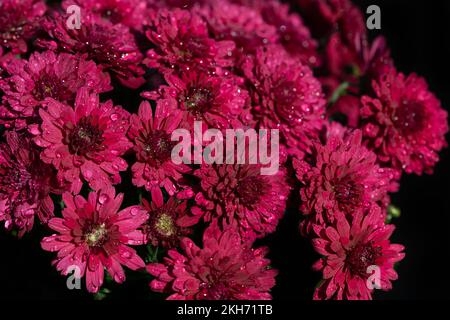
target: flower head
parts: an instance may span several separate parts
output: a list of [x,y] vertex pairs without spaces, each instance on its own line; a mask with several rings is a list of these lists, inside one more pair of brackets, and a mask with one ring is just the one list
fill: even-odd
[[278,37],[276,28],[264,21],[260,11],[254,8],[222,1],[211,1],[195,11],[199,13],[208,23],[208,27],[216,39],[232,41],[236,44],[233,57],[238,60],[248,54],[253,54],[257,48],[267,44],[277,43]]
[[76,194],[81,189],[82,181],[87,182],[95,191],[110,184],[118,184],[121,180],[119,172],[127,169],[127,162],[120,157],[133,146],[126,136],[129,125],[129,113],[118,106],[113,106],[112,100],[101,104],[97,95],[91,94],[86,89],[81,89],[77,95],[74,107],[49,99],[46,104],[46,108],[39,111],[42,122],[34,140],[42,149],[41,158],[44,162],[53,164],[58,170],[58,174],[68,182],[72,184],[72,189]]
[[143,69],[140,65],[143,56],[139,50],[135,38],[128,28],[121,24],[114,24],[109,21],[100,18],[94,15],[87,14],[82,16],[82,20],[80,25],[80,29],[70,29],[66,27],[67,16],[55,14],[48,17],[43,23],[43,28],[46,32],[47,38],[39,39],[38,44],[43,47],[53,50],[66,52],[76,54],[85,54],[88,59],[92,60],[117,77],[123,84],[132,88],[136,88],[142,84]]
[[269,291],[275,284],[275,277],[278,271],[268,268],[270,261],[264,257],[268,251],[264,248],[256,249],[250,249],[247,244],[242,242],[238,232],[232,226],[226,226],[222,232],[214,222],[205,232],[203,236],[203,249],[196,246],[190,238],[184,238],[181,243],[182,254],[175,250],[169,250],[168,254],[163,263],[155,263],[147,265],[147,271],[157,278],[149,284],[154,291],[171,293],[168,299],[177,300],[261,300],[271,298]]
[[253,84],[252,95],[254,106],[253,113],[261,128],[279,129],[282,140],[288,147],[291,154],[302,155],[308,148],[309,139],[316,137],[323,124],[323,120],[325,109],[325,103],[319,82],[313,75],[309,67],[302,65],[299,61],[289,57],[280,46],[270,46],[258,50],[254,59],[249,61],[245,68],[247,77]]
[[166,71],[170,71],[174,69],[185,71],[192,69],[211,71],[219,71],[221,67],[226,67],[231,65],[230,55],[234,48],[234,43],[231,41],[217,41],[209,36],[207,27],[205,22],[199,15],[189,11],[177,9],[171,10],[162,9],[157,11],[156,17],[152,21],[150,28],[146,33],[149,40],[153,43],[156,48],[151,50],[147,54],[150,67],[160,67]]
[[64,185],[57,179],[56,170],[50,165],[43,163],[39,157],[39,151],[29,138],[13,131],[5,133],[6,141],[0,144],[0,221],[4,220],[6,229],[13,229],[17,230],[20,237],[25,233],[30,231],[34,224],[35,216],[43,223],[47,223],[48,219],[53,216],[54,205],[49,193],[54,193],[58,194],[64,192]]
[[370,149],[375,151],[380,161],[384,164],[399,170],[403,169],[408,173],[414,173],[419,174],[432,172],[434,166],[439,159],[438,152],[447,145],[444,135],[448,132],[447,113],[441,106],[440,101],[428,89],[427,84],[424,79],[414,74],[407,76],[392,69],[372,83],[374,94],[370,96],[363,96],[362,101],[363,107],[361,111],[361,118],[363,125],[364,139]]
[[297,177],[302,185],[300,193],[302,201],[301,212],[309,217],[303,224],[305,234],[310,231],[313,224],[327,224],[333,222],[337,214],[352,215],[361,210],[366,210],[372,206],[379,206],[385,210],[391,201],[387,192],[395,192],[398,188],[397,180],[399,176],[395,170],[388,168],[381,168],[377,163],[377,155],[362,145],[362,132],[358,130],[354,132],[330,133],[325,142],[316,141],[312,148],[313,152],[310,159],[304,160],[294,159],[293,163],[297,173]]
[[164,202],[159,202],[160,200],[156,199],[156,201],[148,202],[143,198],[143,207],[149,212],[149,219],[143,228],[148,240],[153,246],[174,247],[178,245],[181,238],[188,235],[190,232],[189,228],[182,227],[177,223],[178,219],[187,214],[188,207],[186,200],[180,200],[175,197],[170,197],[168,201]]
[[249,108],[249,97],[247,91],[242,88],[242,80],[234,75],[226,76],[228,77],[211,75],[200,72],[194,72],[190,71],[183,74],[180,78],[172,74],[167,74],[165,77],[168,86],[163,85],[159,88],[158,92],[144,93],[144,97],[156,100],[159,99],[165,99],[172,100],[172,104],[180,109],[182,116],[180,127],[193,131],[195,121],[202,121],[203,129],[213,128],[221,130],[228,128],[242,127],[244,123],[249,123],[252,119]]
[[222,221],[236,222],[240,233],[243,239],[251,241],[264,236],[275,231],[279,220],[283,215],[286,207],[286,203],[290,190],[287,180],[285,168],[282,168],[274,175],[262,175],[260,171],[261,165],[241,165],[237,164],[209,165],[205,164],[193,174],[200,179],[200,188],[195,197],[197,206],[193,207],[190,215],[179,220],[181,225],[192,225],[196,223],[202,218],[206,221],[218,218]]
[[114,24],[118,24],[119,23],[136,30],[141,30],[146,21],[147,5],[148,0],[64,0],[62,7],[65,9],[72,5],[79,5],[84,11],[95,15]]
[[322,271],[324,280],[316,290],[314,299],[361,299],[365,300],[370,299],[376,281],[369,286],[369,278],[375,270],[379,270],[379,288],[386,291],[392,288],[391,282],[398,277],[393,265],[404,258],[403,245],[393,244],[388,240],[395,228],[393,225],[386,225],[380,218],[379,208],[375,207],[364,213],[360,212],[350,220],[343,215],[338,215],[334,224],[317,228],[315,233],[319,236],[312,240],[315,250],[323,256],[314,266],[315,270]]
[[123,194],[115,195],[114,187],[108,187],[100,191],[90,193],[87,200],[80,195],[74,196],[70,193],[63,193],[63,199],[64,203],[63,218],[52,218],[49,222],[49,227],[59,233],[43,239],[40,244],[45,251],[58,252],[57,258],[53,261],[58,271],[65,275],[73,271],[76,266],[79,270],[79,277],[86,276],[86,286],[88,291],[93,293],[97,292],[103,283],[105,267],[116,283],[121,283],[125,281],[125,274],[122,265],[134,270],[145,267],[144,262],[129,245],[140,245],[144,243],[145,238],[142,232],[138,229],[149,218],[146,212],[141,206],[131,206],[119,211],[123,198]]
[[92,61],[87,61],[82,57],[64,53],[56,54],[50,50],[43,53],[34,52],[28,60],[13,59],[5,68],[9,75],[0,84],[0,89],[4,90],[3,104],[0,108],[0,123],[5,123],[19,129],[27,125],[39,122],[38,109],[44,105],[44,101],[48,98],[52,98],[62,103],[72,104],[75,100],[77,91],[81,88],[85,88],[95,93],[100,93],[111,90],[109,75],[105,73]]
[[291,13],[288,5],[275,0],[268,1],[255,1],[261,6],[260,11],[265,22],[275,27],[276,27],[280,44],[284,47],[289,54],[300,59],[302,63],[311,67],[317,67],[320,63],[320,59],[317,50],[318,44],[311,36],[309,29],[305,25],[301,17],[295,13]]
[[31,39],[36,32],[38,24],[37,22],[39,18],[43,16],[47,8],[44,0],[2,0],[0,3],[0,47],[4,47],[11,50],[14,54],[18,54],[27,52],[27,41]]
[[184,174],[192,170],[186,164],[175,164],[172,160],[171,156],[172,150],[177,143],[171,140],[171,135],[173,131],[179,127],[182,115],[180,111],[173,108],[166,99],[162,99],[157,102],[156,110],[154,114],[149,102],[142,102],[139,108],[138,114],[133,114],[130,120],[131,126],[128,135],[134,143],[134,150],[136,154],[136,163],[132,165],[133,179],[133,184],[139,187],[144,186],[147,190],[151,192],[153,200],[161,204],[163,197],[161,188],[164,188],[170,195],[174,195]]

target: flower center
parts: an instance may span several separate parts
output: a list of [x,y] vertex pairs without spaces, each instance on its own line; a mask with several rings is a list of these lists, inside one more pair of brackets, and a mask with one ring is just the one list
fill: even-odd
[[72,131],[70,132],[68,140],[69,149],[72,154],[84,155],[90,152],[97,151],[101,150],[103,148],[102,144],[104,140],[103,135],[103,131],[99,129],[97,125],[93,125],[90,117],[85,117],[79,120],[79,121]]
[[427,120],[423,105],[417,102],[412,102],[404,101],[398,108],[396,111],[393,119],[395,124],[405,135],[409,135],[420,132],[424,129]]
[[348,266],[350,270],[354,275],[358,275],[363,278],[368,277],[367,268],[372,265],[376,265],[376,261],[381,255],[381,247],[374,248],[370,242],[366,244],[361,244],[352,249],[348,255],[346,261]]
[[189,92],[187,95],[184,102],[187,109],[193,115],[198,118],[202,116],[210,107],[213,99],[213,94],[209,89],[205,88],[194,88],[189,88]]
[[93,226],[85,233],[84,237],[85,241],[89,247],[99,247],[103,245],[108,239],[108,230],[104,222],[103,224]]
[[205,300],[228,300],[231,296],[230,292],[230,288],[227,284],[222,282],[223,281],[216,281],[210,284],[205,284],[202,286],[203,288],[201,291],[201,296],[198,298]]
[[152,161],[156,161],[159,165],[170,159],[172,150],[175,145],[175,142],[171,141],[170,135],[167,132],[160,130],[151,133],[148,137],[146,141],[144,142],[143,147],[144,156],[147,160]]
[[209,46],[205,42],[203,38],[197,37],[187,37],[179,43],[179,54],[185,61],[189,61],[197,57],[203,57],[208,52]]
[[71,99],[73,95],[63,84],[63,82],[55,76],[50,75],[46,73],[40,75],[39,79],[35,81],[35,86],[32,93],[36,100],[41,101],[48,97],[57,100],[61,102],[65,102]]
[[363,197],[364,191],[364,186],[345,179],[337,182],[334,186],[335,197],[339,204],[341,208],[341,210],[348,211],[360,206]]
[[176,230],[173,219],[170,215],[164,213],[159,216],[159,217],[156,223],[155,222],[155,227],[158,232],[165,237],[169,237],[175,234]]
[[267,185],[263,178],[259,176],[250,176],[252,177],[247,177],[242,180],[238,184],[236,188],[236,192],[239,198],[243,204],[250,206],[257,204],[260,200],[262,195],[267,191]]

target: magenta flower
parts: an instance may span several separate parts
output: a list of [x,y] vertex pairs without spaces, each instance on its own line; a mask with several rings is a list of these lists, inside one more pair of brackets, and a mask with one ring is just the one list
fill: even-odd
[[146,33],[148,38],[156,48],[151,50],[147,54],[149,67],[161,67],[166,71],[170,71],[175,68],[180,70],[187,71],[191,69],[211,71],[218,71],[222,67],[226,67],[232,64],[230,57],[234,48],[234,43],[231,41],[217,41],[209,37],[208,30],[206,24],[200,16],[192,12],[178,9],[170,10],[162,9],[156,12],[156,16],[151,22],[150,28]]
[[82,20],[80,25],[80,29],[71,29],[67,28],[66,23],[69,16],[55,14],[43,21],[43,28],[46,32],[47,38],[39,39],[38,44],[43,47],[53,50],[62,51],[75,54],[85,54],[89,60],[92,60],[114,75],[125,85],[131,88],[138,88],[143,82],[142,76],[144,72],[140,65],[143,56],[139,50],[134,37],[129,28],[121,24],[114,24],[97,16],[86,14],[82,15]]
[[10,230],[13,229],[17,230],[20,238],[33,228],[35,217],[39,218],[40,222],[47,223],[48,219],[53,216],[54,205],[49,193],[61,194],[64,190],[64,185],[57,179],[56,170],[50,165],[43,163],[39,157],[39,151],[29,138],[13,131],[5,133],[6,141],[0,144],[0,221],[5,221],[5,227]]
[[275,231],[279,220],[283,215],[286,207],[286,203],[291,187],[287,184],[286,170],[282,168],[274,175],[261,175],[259,165],[205,165],[195,171],[194,175],[200,179],[199,190],[195,196],[196,204],[191,210],[191,214],[180,219],[179,223],[184,226],[195,225],[201,218],[208,222],[217,217],[222,221],[234,221],[237,225],[242,238],[251,241],[264,236]]
[[14,59],[4,67],[9,75],[0,84],[0,89],[4,90],[3,104],[0,108],[0,123],[20,129],[30,124],[36,124],[39,120],[38,109],[43,106],[46,98],[52,98],[62,103],[73,104],[78,90],[83,87],[95,93],[102,93],[111,90],[109,74],[104,73],[93,61],[86,61],[82,57],[64,53],[56,54],[50,50],[43,53],[34,52],[28,60]]
[[136,163],[132,165],[133,180],[133,184],[139,187],[143,187],[151,193],[153,201],[159,203],[163,203],[163,196],[161,188],[165,189],[169,195],[174,195],[178,188],[184,173],[190,172],[191,168],[184,164],[176,164],[172,161],[171,156],[172,149],[178,143],[171,141],[171,135],[174,130],[178,128],[182,117],[181,112],[170,105],[168,100],[163,99],[158,101],[154,115],[151,107],[148,102],[142,102],[139,108],[138,114],[133,114],[130,120],[131,126],[128,135],[134,143],[134,150],[136,154]]
[[296,170],[297,176],[302,185],[300,192],[302,203],[300,210],[309,218],[303,222],[303,233],[308,234],[314,224],[325,225],[334,222],[337,214],[354,215],[357,211],[364,210],[375,205],[385,210],[390,203],[388,192],[396,192],[398,188],[397,180],[400,176],[395,170],[388,168],[381,168],[377,163],[376,154],[364,147],[361,142],[362,132],[358,130],[352,133],[348,132],[338,134],[330,133],[324,144],[319,141],[315,142],[312,148],[313,152],[310,158],[306,161],[294,159],[293,165]]
[[83,12],[88,12],[109,21],[114,24],[118,24],[119,23],[135,30],[141,30],[146,21],[147,15],[147,2],[151,2],[148,0],[64,0],[62,4],[64,10],[71,5],[77,5],[82,8]]
[[180,200],[175,197],[171,197],[165,202],[157,202],[162,199],[156,199],[156,201],[148,202],[144,199],[142,200],[143,206],[149,213],[149,219],[143,228],[149,243],[156,247],[159,246],[170,248],[178,246],[181,238],[191,233],[190,229],[180,226],[177,221],[180,218],[187,214],[188,209],[186,200]]
[[216,39],[233,41],[236,45],[233,56],[238,62],[247,54],[253,54],[258,47],[268,44],[276,43],[278,39],[277,31],[275,27],[266,23],[262,17],[261,13],[258,9],[223,1],[211,1],[203,6],[199,9],[193,9],[200,14],[208,24],[208,27]]
[[[318,236],[313,241],[314,249],[323,256],[314,266],[315,270],[323,272],[323,280],[314,295],[314,299],[335,299],[339,300],[346,299],[350,300],[359,299],[366,300],[371,299],[373,290],[367,285],[369,278],[375,269],[371,270],[369,267],[379,269],[379,289],[386,291],[392,288],[391,281],[396,280],[398,276],[394,269],[394,264],[398,262],[404,258],[404,246],[390,243],[389,239],[395,228],[393,225],[385,225],[383,221],[379,219],[380,215],[378,207],[365,213],[360,212],[350,221],[342,215],[337,215],[335,223],[315,229]],[[376,281],[371,285],[377,285]]]
[[203,236],[203,249],[196,246],[190,238],[184,238],[181,243],[182,254],[173,249],[168,251],[168,256],[164,259],[164,263],[152,263],[147,266],[147,271],[157,278],[150,283],[152,291],[172,293],[167,299],[174,300],[261,300],[272,299],[269,291],[275,284],[275,278],[277,271],[269,268],[270,261],[264,257],[267,253],[267,248],[252,249],[242,242],[238,232],[232,227],[226,226],[222,232],[218,227],[214,222],[205,232]]
[[167,74],[165,77],[168,86],[162,85],[157,92],[147,92],[142,95],[152,100],[165,99],[172,100],[172,104],[178,107],[182,113],[182,119],[179,127],[193,131],[194,125],[194,121],[202,121],[203,129],[213,128],[221,130],[228,128],[236,128],[243,127],[243,123],[247,124],[251,122],[252,118],[250,113],[248,92],[242,88],[242,80],[239,78],[230,74],[228,77],[210,75],[199,72],[185,72],[180,78],[172,74]]
[[361,111],[364,139],[368,146],[375,151],[380,161],[386,165],[405,172],[419,174],[432,172],[434,166],[439,160],[438,152],[447,145],[444,135],[448,132],[447,113],[441,106],[440,101],[428,89],[427,84],[424,79],[414,74],[407,76],[392,69],[372,83],[374,95],[362,97],[363,107]]
[[58,175],[68,182],[72,184],[72,192],[77,193],[81,190],[82,181],[87,182],[92,189],[98,190],[112,184],[120,183],[121,179],[119,172],[127,169],[127,162],[120,157],[133,146],[126,136],[129,125],[129,113],[118,106],[113,106],[112,100],[101,104],[97,95],[91,94],[86,89],[80,89],[73,108],[50,98],[46,104],[46,109],[40,109],[39,114],[42,120],[39,131],[33,132],[36,136],[34,140],[38,146],[42,147],[41,159],[45,162],[54,165],[58,170]]
[[313,76],[312,71],[297,60],[290,58],[281,46],[270,46],[258,50],[254,59],[247,61],[247,65],[244,67],[247,77],[253,84],[252,96],[254,105],[253,114],[258,122],[258,126],[264,128],[279,129],[282,140],[288,147],[290,154],[301,155],[308,150],[309,139],[316,137],[324,122],[325,102],[319,81]]
[[279,43],[283,45],[283,46],[289,54],[300,59],[302,63],[311,67],[317,67],[320,63],[320,58],[317,49],[318,46],[317,41],[312,38],[309,30],[305,25],[302,19],[298,14],[290,13],[289,5],[280,2],[275,0],[271,0],[267,1],[256,1],[261,7],[261,13],[265,22],[275,27],[276,27],[279,39]]
[[25,53],[28,50],[27,41],[32,39],[35,34],[38,27],[38,20],[43,16],[47,9],[44,0],[2,0],[0,3],[0,47],[4,47],[11,50],[15,54]]
[[100,191],[90,193],[87,200],[80,195],[74,196],[69,193],[63,193],[63,199],[64,203],[63,218],[54,218],[49,221],[49,227],[59,233],[43,239],[40,244],[44,250],[58,253],[53,263],[61,274],[66,275],[73,271],[75,267],[79,268],[79,277],[86,277],[86,287],[89,292],[96,293],[103,284],[104,274],[104,268],[110,274],[115,282],[120,283],[125,282],[125,273],[122,266],[135,270],[145,267],[145,263],[129,245],[140,245],[144,243],[144,234],[138,229],[149,218],[146,212],[141,206],[131,206],[119,211],[123,198],[123,194],[115,195],[114,187],[108,187]]

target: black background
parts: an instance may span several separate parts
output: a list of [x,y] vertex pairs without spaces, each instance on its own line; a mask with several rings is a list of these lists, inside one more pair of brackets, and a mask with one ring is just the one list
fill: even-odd
[[[375,295],[376,299],[450,299],[450,276],[450,150],[446,149],[441,154],[441,161],[437,166],[433,176],[403,176],[400,192],[393,196],[393,202],[402,209],[402,216],[394,221],[397,227],[392,241],[406,245],[406,257],[398,267],[399,279],[394,284],[393,290],[386,293],[382,292]],[[382,31],[371,31],[371,36],[382,34],[386,36],[398,69],[406,73],[415,72],[427,79],[431,89],[441,100],[444,107],[449,111],[450,101],[450,1],[442,0],[424,1],[392,0],[354,1],[365,11],[368,5],[375,4],[381,6],[382,18]],[[50,264],[53,254],[41,250],[39,244],[42,235],[38,233],[19,241],[0,230],[0,299],[71,299],[92,300],[90,296],[82,290],[67,291],[65,284],[66,279],[60,276]],[[273,266],[280,271],[273,293],[274,299],[293,299],[310,300],[320,275],[311,271],[311,265],[317,259],[307,239],[301,238],[297,231],[299,213],[289,212],[281,223],[277,232],[263,242],[270,246]],[[129,278],[123,286],[114,286],[112,298],[147,299],[149,295],[146,281]]]

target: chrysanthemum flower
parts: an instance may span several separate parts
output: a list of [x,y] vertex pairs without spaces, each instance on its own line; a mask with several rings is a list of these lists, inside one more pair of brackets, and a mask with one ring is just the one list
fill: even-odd
[[398,170],[404,169],[408,173],[422,174],[432,172],[434,166],[439,159],[438,152],[447,145],[444,135],[448,132],[447,113],[441,106],[440,101],[428,89],[426,81],[414,74],[407,76],[392,69],[372,83],[374,94],[370,96],[363,96],[362,101],[363,107],[361,111],[361,117],[363,124],[364,139],[369,147],[374,150],[381,162]]
[[206,221],[210,221],[215,218],[219,218],[221,222],[236,222],[243,239],[253,241],[275,231],[279,220],[283,215],[286,207],[286,203],[290,190],[286,176],[286,170],[282,167],[275,175],[260,175],[261,165],[240,165],[236,164],[210,165],[205,164],[193,174],[200,179],[200,189],[195,197],[197,205],[191,209],[191,214],[180,219],[179,224],[187,226],[194,225],[202,218]]
[[123,194],[115,195],[114,187],[108,187],[100,191],[90,193],[87,200],[80,195],[74,196],[70,193],[63,193],[63,199],[65,207],[62,213],[64,218],[52,218],[49,222],[49,227],[59,233],[43,239],[40,244],[45,251],[58,252],[57,258],[53,261],[58,271],[65,275],[79,268],[79,277],[86,276],[86,287],[89,292],[96,293],[103,284],[105,268],[115,281],[119,283],[125,282],[125,274],[122,265],[134,270],[145,267],[145,263],[129,245],[142,245],[145,240],[144,234],[138,229],[149,218],[145,210],[139,206],[131,206],[119,211],[123,198]]
[[352,133],[347,132],[340,136],[332,133],[323,145],[319,140],[313,144],[311,157],[306,161],[294,159],[293,163],[298,178],[302,185],[300,193],[302,202],[301,212],[309,217],[303,224],[303,233],[309,233],[312,224],[327,224],[333,222],[337,214],[352,215],[357,211],[366,210],[375,204],[385,210],[391,201],[387,192],[395,192],[399,188],[396,179],[400,178],[395,170],[388,168],[381,168],[377,163],[377,155],[362,145],[362,132],[357,130]]
[[96,15],[115,24],[120,23],[135,30],[142,30],[142,26],[146,22],[147,14],[147,4],[148,0],[64,0],[62,6],[65,9],[72,5],[78,5],[84,12],[88,12]]
[[226,67],[232,64],[231,57],[234,46],[233,41],[217,41],[209,36],[207,27],[205,22],[199,15],[189,11],[177,9],[171,10],[162,9],[157,12],[155,19],[151,20],[150,29],[146,33],[148,38],[156,48],[151,50],[147,53],[148,63],[150,67],[161,67],[165,70],[180,69],[178,70],[187,71],[191,69],[203,70],[215,72],[220,70],[221,67]]
[[[404,258],[404,246],[390,243],[389,239],[395,228],[393,225],[386,225],[380,220],[379,207],[375,209],[365,213],[360,212],[350,221],[342,215],[338,215],[334,224],[317,228],[318,237],[313,240],[314,249],[324,257],[314,264],[314,270],[322,271],[324,279],[314,294],[314,299],[346,299],[350,300],[357,299],[371,299],[373,288],[379,284],[379,288],[386,291],[392,288],[391,281],[396,280],[398,277],[393,265]],[[373,283],[369,277],[373,278]]]
[[37,20],[43,16],[47,8],[44,1],[40,0],[2,0],[0,3],[0,47],[4,47],[11,50],[16,54],[24,53],[27,52],[27,41],[31,39],[35,33],[38,25]]
[[178,143],[171,140],[171,135],[174,130],[178,128],[182,117],[181,112],[173,107],[166,99],[160,99],[157,104],[154,116],[151,106],[148,102],[142,102],[139,108],[138,114],[133,114],[130,120],[131,126],[128,135],[134,143],[134,150],[136,154],[136,163],[132,165],[133,180],[133,184],[139,187],[144,186],[152,195],[152,200],[162,204],[163,195],[161,189],[165,189],[169,195],[174,195],[178,188],[178,182],[183,178],[183,174],[188,172],[192,169],[184,164],[175,164],[171,158],[172,149]]
[[54,205],[49,193],[61,193],[65,190],[63,184],[57,179],[56,170],[50,165],[43,163],[39,157],[39,150],[28,137],[13,132],[5,132],[5,142],[0,144],[0,221],[5,221],[5,227],[8,229],[14,229],[18,231],[19,238],[32,229],[36,216],[43,223],[47,223],[48,219],[53,216]]
[[297,57],[302,61],[302,63],[311,67],[317,67],[320,63],[319,56],[317,50],[318,44],[311,36],[309,29],[305,25],[300,15],[290,12],[290,8],[288,4],[284,4],[277,0],[269,0],[265,1],[253,0],[242,0],[238,1],[247,5],[258,8],[265,22],[276,28],[278,36],[278,42],[283,45],[283,46],[290,55]]
[[182,254],[175,250],[169,250],[168,254],[163,263],[155,263],[147,265],[147,271],[156,277],[150,284],[153,291],[172,293],[167,299],[176,300],[256,300],[272,299],[269,291],[275,284],[275,278],[277,271],[269,268],[270,261],[264,257],[267,253],[267,248],[251,249],[243,242],[234,227],[226,226],[222,232],[214,222],[205,232],[203,236],[203,249],[196,246],[190,238],[184,238],[181,243]]
[[279,45],[258,49],[255,59],[247,61],[247,65],[244,69],[247,77],[253,84],[253,88],[251,92],[254,106],[253,113],[261,128],[279,129],[282,140],[288,147],[290,154],[301,155],[308,150],[309,137],[315,137],[322,126],[325,109],[325,102],[319,81],[314,77],[312,71],[297,60],[290,58]]
[[45,110],[40,108],[39,113],[42,120],[40,130],[36,130],[34,140],[38,146],[42,147],[41,158],[44,162],[53,164],[58,170],[58,174],[68,182],[72,184],[72,190],[77,194],[81,188],[83,181],[87,182],[92,189],[98,190],[110,184],[120,183],[121,179],[119,172],[127,169],[127,162],[120,157],[133,146],[126,136],[129,125],[129,113],[118,106],[113,106],[112,100],[101,104],[97,95],[93,94],[82,88],[77,95],[74,107],[64,104],[49,98]]
[[0,89],[4,90],[3,104],[0,108],[0,122],[19,129],[39,121],[38,110],[42,105],[46,98],[52,98],[62,103],[73,104],[78,90],[83,87],[95,93],[100,93],[111,90],[109,75],[105,73],[92,61],[86,61],[82,57],[64,53],[56,54],[50,50],[43,53],[34,52],[28,60],[12,59],[5,68],[9,76],[0,82]]
[[147,92],[142,95],[152,100],[165,99],[173,100],[172,104],[178,107],[182,113],[182,119],[179,127],[193,131],[195,121],[202,121],[203,129],[213,128],[221,130],[228,128],[242,127],[244,123],[249,123],[252,119],[250,112],[248,92],[240,86],[243,84],[241,79],[230,74],[229,76],[215,76],[200,72],[191,72],[184,73],[180,78],[172,74],[167,74],[165,77],[168,86],[162,85],[157,92]]
[[69,16],[54,14],[43,22],[42,27],[46,31],[48,39],[40,38],[37,45],[53,50],[62,51],[75,54],[85,54],[89,60],[92,60],[114,75],[125,85],[132,88],[140,86],[143,82],[141,77],[144,73],[140,64],[143,57],[129,28],[121,24],[115,24],[94,15],[87,14],[81,15],[81,20],[80,29],[72,28],[74,29],[67,28],[66,23]]
[[154,199],[157,201],[148,202],[144,199],[142,200],[143,206],[149,214],[149,221],[142,227],[147,238],[147,242],[152,244],[154,246],[160,246],[168,248],[174,247],[178,245],[182,237],[187,236],[190,232],[189,228],[181,227],[176,220],[187,214],[188,207],[186,200],[180,200],[175,197],[171,197],[165,202],[160,202],[162,199]]
[[230,3],[222,1],[213,1],[193,10],[198,13],[208,22],[208,27],[216,39],[233,41],[236,45],[236,51],[233,55],[235,59],[240,60],[241,56],[254,53],[256,49],[263,45],[275,43],[278,41],[277,29],[264,21],[259,10],[247,6]]

